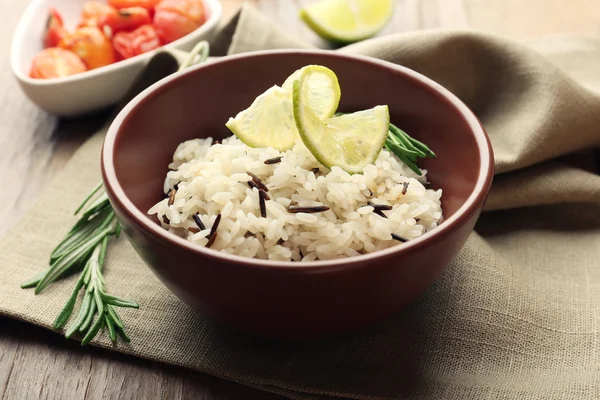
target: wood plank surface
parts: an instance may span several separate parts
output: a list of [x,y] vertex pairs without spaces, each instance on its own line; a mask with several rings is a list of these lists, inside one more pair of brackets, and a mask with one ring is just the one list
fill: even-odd
[[[77,343],[65,340],[57,334],[20,322],[0,317],[0,399],[265,399],[281,398],[198,373],[93,348],[81,348]],[[106,113],[68,121],[61,121],[39,110],[25,98],[11,74],[8,57],[12,32],[26,5],[26,1],[0,0],[1,17],[0,34],[0,147],[2,154],[0,161],[0,235],[18,220],[78,147],[102,122]],[[398,0],[395,15],[382,34],[433,28],[477,28],[520,39],[552,34],[575,34],[600,35],[600,0]],[[316,45],[325,44],[297,18],[298,9],[311,0],[249,0],[252,4],[287,31]],[[222,0],[225,20],[232,16],[243,0]]]
[[466,13],[471,27],[488,30],[498,34],[517,39],[526,39],[549,35],[579,35],[598,36],[600,32],[600,2],[596,0],[464,0]]

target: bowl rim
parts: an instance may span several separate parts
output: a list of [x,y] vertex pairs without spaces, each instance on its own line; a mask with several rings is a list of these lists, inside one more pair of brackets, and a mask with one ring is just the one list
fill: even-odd
[[[109,198],[118,204],[130,222],[149,235],[173,247],[179,247],[203,257],[254,268],[273,269],[283,271],[302,271],[323,272],[341,269],[346,270],[370,264],[378,259],[385,258],[392,254],[401,255],[408,255],[430,244],[441,241],[465,223],[471,216],[479,211],[488,194],[494,176],[494,158],[490,140],[481,123],[471,110],[457,97],[444,87],[427,77],[406,67],[367,56],[348,54],[326,50],[309,50],[287,49],[256,51],[225,57],[172,74],[147,88],[128,103],[115,118],[108,129],[102,148],[101,162],[102,176]],[[434,229],[418,237],[400,245],[354,257],[304,262],[278,261],[250,258],[225,253],[194,244],[165,230],[149,219],[147,214],[138,209],[126,195],[117,177],[114,167],[115,140],[133,111],[177,82],[201,70],[214,68],[243,59],[256,58],[267,56],[292,55],[317,55],[372,64],[400,73],[418,82],[425,89],[438,94],[441,100],[446,101],[462,116],[474,135],[479,152],[479,171],[474,190],[454,214]]]
[[32,78],[23,70],[19,64],[21,60],[18,56],[21,48],[21,44],[25,39],[25,33],[33,18],[46,0],[33,0],[28,6],[22,15],[15,29],[11,42],[10,59],[11,69],[16,78],[22,82],[35,86],[49,86],[70,83],[76,83],[80,81],[94,77],[136,64],[146,62],[157,52],[180,48],[184,43],[189,42],[192,38],[205,35],[211,32],[216,28],[220,21],[222,16],[222,6],[219,0],[203,0],[209,11],[209,17],[201,26],[188,34],[172,42],[162,46],[152,51],[145,53],[101,67],[65,77],[56,78],[40,79]]

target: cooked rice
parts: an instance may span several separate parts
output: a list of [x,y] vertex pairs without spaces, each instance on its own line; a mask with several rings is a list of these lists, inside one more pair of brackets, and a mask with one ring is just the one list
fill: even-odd
[[[201,246],[206,246],[211,228],[218,214],[222,214],[217,238],[210,249],[246,257],[275,260],[312,261],[355,256],[403,244],[391,237],[393,233],[409,241],[436,227],[442,217],[441,200],[442,190],[425,189],[426,170],[421,178],[384,148],[373,165],[368,165],[362,174],[351,175],[336,166],[330,170],[320,165],[300,140],[291,151],[281,152],[271,148],[250,148],[233,136],[213,145],[212,138],[186,141],[177,148],[164,184],[164,193],[178,186],[171,206],[168,197],[153,206],[147,213],[157,215],[162,227]],[[247,183],[253,179],[246,172],[252,172],[268,187],[270,200],[266,202],[267,218],[261,218],[258,188],[251,188]],[[317,213],[291,213],[286,210],[289,205],[302,207],[327,206],[330,210]],[[387,218],[378,215],[368,203],[390,205],[393,210],[383,211]],[[198,225],[194,220],[194,213],[198,213],[206,229],[197,232]],[[281,162],[265,165],[265,160],[282,157]],[[406,193],[402,194],[405,182],[409,183]]]

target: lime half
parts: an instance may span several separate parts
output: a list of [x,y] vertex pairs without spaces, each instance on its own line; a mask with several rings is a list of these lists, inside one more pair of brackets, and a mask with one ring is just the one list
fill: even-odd
[[356,42],[373,36],[385,26],[394,12],[394,0],[323,0],[305,7],[300,10],[300,18],[313,30],[320,36],[327,40],[344,43]]
[[306,82],[306,104],[318,118],[329,118],[334,114],[338,106],[341,93],[336,75],[326,67],[311,65],[294,72],[284,83],[282,87],[274,86],[256,98],[249,108],[240,112],[235,118],[230,118],[226,125],[242,142],[251,147],[272,147],[281,151],[285,151],[291,149],[299,135],[293,115],[293,82],[300,77],[303,71],[311,71],[310,76]]
[[361,173],[366,165],[373,163],[382,149],[388,134],[389,126],[389,111],[387,106],[379,106],[366,110],[331,118],[320,119],[307,104],[311,91],[310,86],[306,84],[311,80],[311,70],[306,70],[301,75],[300,79],[294,82],[293,99],[294,118],[302,141],[320,163],[327,167],[337,166],[349,173]]

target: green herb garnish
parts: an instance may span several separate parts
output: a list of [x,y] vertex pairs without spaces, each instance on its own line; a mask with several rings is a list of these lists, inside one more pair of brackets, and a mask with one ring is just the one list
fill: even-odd
[[425,144],[413,138],[395,125],[390,123],[390,127],[385,144],[385,148],[389,151],[393,153],[413,171],[419,175],[422,175],[422,172],[416,163],[419,158],[435,158],[436,156],[434,152]]
[[55,330],[63,328],[73,313],[79,294],[83,288],[83,298],[76,317],[65,333],[65,337],[69,338],[78,331],[84,335],[81,344],[85,345],[91,341],[103,327],[107,328],[111,341],[115,344],[118,334],[126,341],[130,341],[125,332],[122,320],[116,311],[116,307],[139,308],[137,303],[110,295],[106,291],[104,278],[102,272],[108,246],[108,241],[111,236],[118,237],[121,230],[107,196],[100,182],[77,209],[75,215],[86,207],[79,219],[51,254],[49,268],[23,284],[21,288],[35,288],[35,294],[40,293],[52,283],[72,270],[81,269],[81,273],[73,291],[54,323]]

